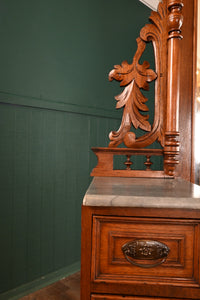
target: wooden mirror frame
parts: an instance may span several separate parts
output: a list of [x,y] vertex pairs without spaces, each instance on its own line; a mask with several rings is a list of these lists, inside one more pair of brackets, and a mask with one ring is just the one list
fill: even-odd
[[184,21],[182,27],[182,32],[183,38],[180,50],[180,78],[179,101],[179,129],[180,135],[179,164],[176,170],[176,176],[181,177],[185,179],[194,183],[199,183],[199,171],[195,164],[195,154],[194,150],[195,140],[195,100],[196,78],[196,64],[197,32],[197,0],[183,0],[184,7],[182,11]]
[[179,119],[180,142],[179,163],[177,167],[177,176],[185,179],[194,183],[199,183],[199,178],[198,171],[195,165],[195,153],[194,149],[195,141],[195,102],[196,66],[197,28],[197,0],[183,0],[184,9],[183,10],[183,16],[184,20],[182,28],[182,33],[183,37],[181,49],[180,54],[181,65],[180,66],[180,96]]
[[199,153],[198,155],[197,153],[200,149],[196,149],[197,144],[196,143],[198,138],[200,138],[198,129],[196,120],[198,111],[197,106],[197,41],[199,33],[198,32],[198,17],[199,19],[198,12],[198,5],[200,5],[200,4],[199,0],[194,0],[194,10],[193,17],[194,23],[193,42],[193,104],[192,109],[193,107],[192,116],[193,116],[192,121],[192,128],[193,132],[192,137],[192,161],[191,176],[191,180],[193,183],[200,184],[200,171],[199,164],[197,156],[199,157]]
[[195,165],[195,154],[194,150],[195,138],[195,94],[196,60],[196,48],[197,44],[196,41],[197,9],[197,0],[183,0],[184,7],[182,11],[184,20],[182,28],[182,33],[183,37],[182,44],[180,50],[180,82],[179,99],[180,99],[179,106],[179,130],[180,134],[179,165],[177,166],[176,175],[194,183],[199,183],[198,178],[198,171]]

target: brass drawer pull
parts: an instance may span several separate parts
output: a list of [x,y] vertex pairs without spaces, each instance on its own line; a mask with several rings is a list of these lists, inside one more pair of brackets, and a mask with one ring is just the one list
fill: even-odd
[[[170,250],[166,245],[158,241],[150,240],[135,240],[125,244],[122,246],[122,250],[126,259],[132,264],[137,266],[146,268],[155,267],[165,262]],[[152,263],[148,263],[145,261],[153,261]],[[141,261],[142,260],[144,262],[138,262],[137,260]]]

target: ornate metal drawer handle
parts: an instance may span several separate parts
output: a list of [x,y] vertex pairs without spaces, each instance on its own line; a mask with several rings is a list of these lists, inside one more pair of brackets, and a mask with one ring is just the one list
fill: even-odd
[[[135,240],[125,244],[122,246],[122,250],[126,259],[132,264],[137,266],[146,268],[155,267],[165,262],[170,250],[166,245],[160,242],[152,240]],[[152,263],[146,263],[146,261],[146,260],[153,261]],[[145,261],[145,262],[138,262],[138,260],[142,260]]]

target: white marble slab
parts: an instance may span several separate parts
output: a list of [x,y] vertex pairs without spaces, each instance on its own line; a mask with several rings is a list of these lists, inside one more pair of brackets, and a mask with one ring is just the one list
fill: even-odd
[[200,209],[200,186],[193,184],[182,179],[163,179],[141,178],[128,178],[106,177],[94,177],[87,191],[83,200],[83,205],[90,206],[108,206],[131,207],[165,208],[179,208]]

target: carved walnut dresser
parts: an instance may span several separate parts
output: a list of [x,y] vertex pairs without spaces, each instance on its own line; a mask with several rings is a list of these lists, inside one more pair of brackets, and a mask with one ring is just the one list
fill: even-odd
[[[120,128],[116,131],[112,131],[109,136],[110,140],[109,146],[104,148],[92,148],[98,160],[97,166],[92,170],[93,179],[84,197],[82,208],[81,276],[81,300],[148,300],[152,299],[163,300],[184,300],[200,299],[200,186],[193,184],[194,174],[192,159],[192,99],[189,103],[184,99],[192,90],[192,80],[184,84],[182,73],[187,68],[182,63],[190,50],[186,50],[193,42],[193,37],[190,33],[194,26],[191,18],[194,14],[196,0],[164,0],[159,3],[158,10],[151,13],[150,23],[141,29],[137,42],[138,47],[131,65],[125,61],[120,65],[116,65],[109,75],[109,80],[119,81],[124,90],[120,95],[116,96],[117,108],[123,108],[123,114]],[[148,108],[142,90],[148,90],[149,82],[155,80],[155,104],[153,125],[149,123],[147,114]],[[145,61],[140,64],[142,54],[148,42],[152,42],[155,55],[155,70],[150,69],[149,63]],[[133,166],[132,157],[145,156],[144,169],[136,171]],[[151,170],[153,156],[164,158],[162,170]],[[114,164],[114,159],[117,155],[126,157],[124,169],[115,169]],[[144,131],[144,136],[137,137],[132,127],[139,128]],[[160,145],[157,149],[151,147],[156,140]],[[192,75],[193,69],[188,67],[188,75]],[[183,134],[189,132],[187,142]],[[185,92],[181,89],[185,85]],[[182,26],[186,22],[188,26]]]

